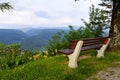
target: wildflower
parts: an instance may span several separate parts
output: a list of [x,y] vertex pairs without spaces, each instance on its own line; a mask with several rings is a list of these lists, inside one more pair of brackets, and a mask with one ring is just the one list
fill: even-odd
[[48,51],[46,51],[45,54],[46,55],[48,56]]
[[55,53],[59,52],[57,51],[59,50],[55,49]]
[[41,57],[44,55],[40,54]]
[[56,53],[52,52],[52,56],[53,55]]
[[34,60],[38,60],[40,58],[40,54],[37,54],[33,56]]
[[47,58],[47,56],[45,55],[42,57]]
[[40,57],[42,57],[42,53],[38,52],[40,53],[38,53]]

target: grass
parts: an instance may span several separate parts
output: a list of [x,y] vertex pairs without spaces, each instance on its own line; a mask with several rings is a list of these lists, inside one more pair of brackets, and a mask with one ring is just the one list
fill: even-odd
[[23,65],[16,67],[18,68],[4,70],[0,70],[0,78],[1,78],[0,80],[84,80],[90,76],[97,73],[98,71],[103,70],[109,67],[113,67],[117,66],[113,63],[116,62],[120,61],[120,54],[118,53],[106,52],[105,54],[105,58],[97,58],[93,55],[92,57],[85,59],[79,61],[78,64],[78,68],[74,69],[69,68],[67,65],[66,61],[68,61],[68,59],[67,58],[62,56],[63,55],[59,56],[51,57],[44,59],[33,61],[27,63]]

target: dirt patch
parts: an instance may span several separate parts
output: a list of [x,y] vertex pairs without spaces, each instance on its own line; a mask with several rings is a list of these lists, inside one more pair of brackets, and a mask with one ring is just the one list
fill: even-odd
[[96,74],[92,76],[85,80],[120,80],[120,62],[118,62],[114,64],[118,65],[115,67],[111,67],[103,71],[101,71]]
[[88,55],[83,55],[78,58],[78,61],[80,61],[84,59],[86,59],[92,57],[89,53]]

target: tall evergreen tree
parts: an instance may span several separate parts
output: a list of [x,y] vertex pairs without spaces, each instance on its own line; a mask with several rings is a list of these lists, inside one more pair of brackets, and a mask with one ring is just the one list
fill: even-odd
[[109,27],[109,26],[106,20],[108,20],[108,16],[106,16],[106,14],[104,13],[106,13],[103,9],[97,8],[96,9],[94,5],[93,4],[90,8],[89,15],[89,22],[86,22],[83,18],[82,20],[87,28],[91,31],[92,34],[93,32],[94,36],[94,37],[98,37],[102,36],[103,32],[104,34],[103,30]]

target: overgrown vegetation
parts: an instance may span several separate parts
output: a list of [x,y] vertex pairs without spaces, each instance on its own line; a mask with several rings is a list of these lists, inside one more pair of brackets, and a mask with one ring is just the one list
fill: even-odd
[[26,63],[30,61],[37,60],[41,58],[42,60],[42,58],[46,58],[48,56],[48,52],[47,51],[45,52],[30,52],[26,50],[23,50],[23,52],[20,48],[20,45],[18,44],[14,44],[8,45],[1,43],[0,44],[0,69],[4,69],[2,70],[7,69],[12,69],[20,65],[24,65],[22,64]]
[[[92,54],[92,57],[88,58],[78,61],[78,65],[79,64],[78,68],[74,69],[69,68],[67,65],[67,61],[68,61],[67,57],[64,56],[64,58],[61,54],[61,56],[50,57],[45,59],[42,59],[34,61],[29,62],[23,65],[17,67],[13,69],[9,69],[3,70],[0,69],[0,76],[1,80],[84,80],[90,76],[97,73],[98,71],[106,69],[106,68],[111,66],[112,67],[118,66],[113,62],[115,62],[120,61],[120,54],[118,53],[106,52],[105,54],[105,58],[96,58],[95,54]],[[90,51],[89,53],[91,53]],[[82,54],[84,54],[83,52]]]

